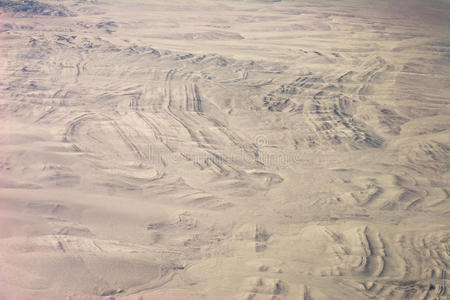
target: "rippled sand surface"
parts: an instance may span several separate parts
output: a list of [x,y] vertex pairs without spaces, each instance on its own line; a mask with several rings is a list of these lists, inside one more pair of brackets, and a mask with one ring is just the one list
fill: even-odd
[[215,1],[103,0],[28,2],[1,0],[0,31],[1,68],[0,181],[0,299],[195,299],[323,299],[447,299],[449,294],[450,164],[450,5],[448,1],[327,1]]

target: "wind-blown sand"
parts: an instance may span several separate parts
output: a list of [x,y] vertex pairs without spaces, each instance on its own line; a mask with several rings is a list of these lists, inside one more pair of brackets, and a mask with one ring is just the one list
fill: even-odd
[[448,1],[158,1],[90,1],[20,2],[1,0],[1,80],[0,299],[170,299],[200,299],[202,295],[217,299],[446,299],[448,295],[449,245],[450,91],[450,6]]

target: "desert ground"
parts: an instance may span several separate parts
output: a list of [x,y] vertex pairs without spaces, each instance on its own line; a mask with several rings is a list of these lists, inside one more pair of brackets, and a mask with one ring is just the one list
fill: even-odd
[[449,299],[450,226],[450,1],[385,0],[335,1],[328,0],[266,1],[200,0],[48,0],[36,1],[0,0],[0,300],[119,299]]

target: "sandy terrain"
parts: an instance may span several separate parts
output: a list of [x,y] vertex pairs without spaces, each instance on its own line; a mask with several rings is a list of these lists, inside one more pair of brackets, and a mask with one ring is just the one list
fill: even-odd
[[0,299],[421,299],[448,299],[450,252],[450,117],[450,5],[448,1],[364,1],[252,1],[68,0],[42,3],[1,0],[0,31],[1,70],[0,179]]

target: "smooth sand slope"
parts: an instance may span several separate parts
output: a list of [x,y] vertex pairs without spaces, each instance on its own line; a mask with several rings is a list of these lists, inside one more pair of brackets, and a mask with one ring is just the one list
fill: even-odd
[[444,299],[448,296],[450,195],[450,6],[448,1],[158,1],[68,0],[42,3],[1,0],[0,31],[1,66],[0,289],[0,299],[168,299],[202,299],[341,299]]

